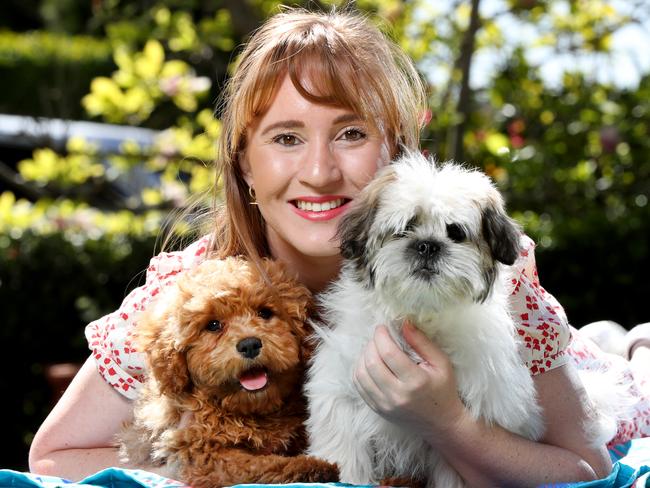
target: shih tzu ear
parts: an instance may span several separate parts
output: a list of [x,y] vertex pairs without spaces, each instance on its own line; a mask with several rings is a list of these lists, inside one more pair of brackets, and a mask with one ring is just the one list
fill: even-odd
[[516,260],[519,255],[520,249],[520,238],[521,232],[519,226],[514,220],[507,216],[501,204],[490,203],[483,211],[482,216],[482,224],[484,237],[491,251],[492,257],[496,260],[507,265],[512,265]]
[[370,229],[376,213],[376,206],[372,206],[368,208],[363,204],[357,202],[355,207],[348,212],[342,219],[338,227],[338,232],[341,242],[340,246],[341,250],[341,254],[345,259],[353,261],[363,260],[365,253],[365,248],[369,235]]
[[384,188],[396,178],[394,168],[388,166],[379,172],[375,177],[362,191],[355,200],[352,208],[341,220],[338,227],[337,237],[340,239],[341,253],[344,258],[364,265],[367,264],[366,255],[366,246],[378,207],[381,194]]

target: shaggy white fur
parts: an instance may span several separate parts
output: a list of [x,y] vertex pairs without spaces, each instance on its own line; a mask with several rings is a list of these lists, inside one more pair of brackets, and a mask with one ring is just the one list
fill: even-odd
[[417,154],[409,154],[380,172],[358,198],[355,207],[342,219],[340,231],[345,261],[340,278],[320,299],[324,324],[317,325],[320,342],[312,363],[305,389],[311,410],[307,424],[311,454],[340,465],[341,481],[358,484],[376,483],[391,476],[427,480],[427,486],[449,487],[464,486],[461,478],[423,439],[408,433],[373,412],[357,393],[352,377],[356,363],[378,324],[388,325],[394,338],[403,344],[399,327],[407,317],[449,355],[454,368],[460,397],[474,417],[480,417],[530,439],[539,439],[544,429],[532,378],[519,356],[516,329],[508,310],[502,268],[513,263],[518,253],[519,229],[505,214],[501,196],[485,174],[453,164],[437,165]]

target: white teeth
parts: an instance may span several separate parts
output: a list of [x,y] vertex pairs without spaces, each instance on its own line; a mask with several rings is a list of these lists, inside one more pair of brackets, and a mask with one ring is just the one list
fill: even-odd
[[298,200],[295,201],[297,207],[302,210],[307,211],[317,212],[326,211],[336,208],[342,205],[344,200],[342,199],[338,199],[330,201],[321,203],[309,202]]

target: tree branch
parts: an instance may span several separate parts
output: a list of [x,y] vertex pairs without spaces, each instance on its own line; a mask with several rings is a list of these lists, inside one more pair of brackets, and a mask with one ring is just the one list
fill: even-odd
[[471,89],[469,83],[472,57],[474,52],[476,35],[480,27],[479,6],[481,0],[472,0],[469,26],[463,37],[460,54],[456,64],[456,69],[459,69],[461,73],[461,83],[459,97],[456,109],[456,114],[460,120],[452,129],[451,133],[450,154],[450,158],[459,161],[463,161],[463,138],[471,108]]

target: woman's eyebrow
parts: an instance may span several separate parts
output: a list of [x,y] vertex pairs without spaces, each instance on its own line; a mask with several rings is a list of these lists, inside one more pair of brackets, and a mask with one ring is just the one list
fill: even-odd
[[285,121],[281,121],[273,123],[268,126],[262,131],[261,135],[264,135],[273,130],[278,129],[285,129],[302,128],[304,127],[304,123],[300,121],[296,120],[287,120]]
[[[278,129],[287,129],[304,128],[305,126],[304,122],[297,120],[286,120],[282,121],[275,122],[265,127],[261,134],[264,135],[271,131]],[[348,114],[343,114],[337,117],[333,120],[333,124],[338,124],[362,120],[359,116],[353,113],[346,113]]]
[[341,115],[334,119],[333,123],[336,124],[345,123],[355,121],[361,121],[362,119],[357,114],[353,113],[347,113],[342,115]]

